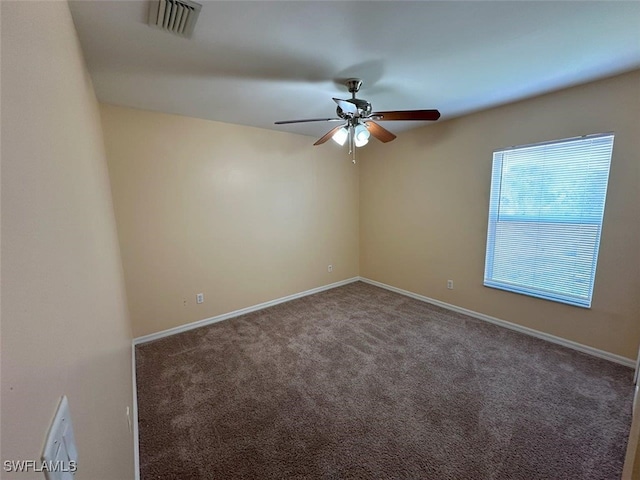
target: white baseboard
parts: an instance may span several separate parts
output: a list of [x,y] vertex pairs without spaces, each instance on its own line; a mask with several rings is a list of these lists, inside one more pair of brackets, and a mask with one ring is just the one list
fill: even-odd
[[425,302],[435,305],[485,321],[522,333],[557,344],[588,354],[626,366],[633,368],[636,366],[636,361],[625,357],[575,342],[543,332],[519,325],[487,315],[460,307],[405,290],[366,278],[360,277],[361,281]]
[[133,432],[134,454],[134,476],[135,480],[140,480],[140,468],[139,445],[138,415],[137,386],[135,351],[135,344],[132,344],[132,372],[133,394],[133,403],[132,408],[133,420]]
[[331,289],[358,281],[361,277],[353,277],[351,278],[301,292],[276,299],[213,317],[197,321],[162,331],[142,336],[133,339],[133,346],[191,330],[197,328],[215,323],[235,317],[267,308],[273,306],[296,299]]
[[[557,344],[629,367],[635,368],[636,360],[628,358],[533,329],[454,305],[363,277],[353,277],[348,279],[312,289],[276,299],[213,317],[197,321],[162,331],[142,336],[133,339],[133,346],[145,343],[187,331],[273,306],[299,298],[331,289],[358,281],[362,281],[409,297],[435,305],[519,332]],[[137,414],[136,404],[134,406],[134,414]],[[134,380],[135,378],[135,362],[134,364]]]

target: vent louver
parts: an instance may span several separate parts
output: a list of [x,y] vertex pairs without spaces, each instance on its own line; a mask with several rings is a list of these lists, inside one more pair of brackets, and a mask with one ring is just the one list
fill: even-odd
[[202,5],[188,0],[152,0],[150,4],[149,13],[149,25],[163,29],[175,34],[188,38],[192,35],[194,27]]

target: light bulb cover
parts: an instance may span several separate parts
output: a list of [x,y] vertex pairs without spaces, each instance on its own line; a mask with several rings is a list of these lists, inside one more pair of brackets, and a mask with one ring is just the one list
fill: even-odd
[[343,127],[337,131],[332,137],[333,140],[341,146],[343,146],[345,143],[348,136],[348,130],[344,127]]
[[361,147],[367,144],[370,136],[370,133],[364,124],[359,124],[355,127],[354,136],[354,142],[356,147]]

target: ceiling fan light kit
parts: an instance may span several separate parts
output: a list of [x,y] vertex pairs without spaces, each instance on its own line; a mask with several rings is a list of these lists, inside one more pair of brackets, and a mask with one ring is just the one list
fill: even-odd
[[359,123],[354,129],[354,142],[356,147],[361,147],[367,144],[369,139],[370,133],[363,123]]
[[353,163],[355,163],[355,148],[363,146],[367,144],[371,135],[384,143],[394,140],[396,136],[377,123],[377,121],[436,121],[440,116],[440,112],[434,109],[428,110],[384,111],[376,112],[372,111],[371,103],[366,100],[356,98],[356,94],[362,85],[362,80],[353,77],[345,82],[348,91],[352,94],[352,98],[346,100],[335,98],[337,118],[326,118],[279,121],[274,124],[284,124],[326,121],[333,122],[337,121],[345,123],[334,128],[314,143],[314,145],[321,145],[331,138],[342,147],[348,140],[349,152],[352,156]]
[[341,127],[340,129],[333,134],[332,138],[338,145],[343,146],[345,143],[349,134],[349,133],[346,127]]

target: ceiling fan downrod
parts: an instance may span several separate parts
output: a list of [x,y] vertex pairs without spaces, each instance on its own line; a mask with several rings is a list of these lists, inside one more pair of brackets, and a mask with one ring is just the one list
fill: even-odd
[[351,78],[345,81],[345,85],[347,86],[348,90],[352,95],[352,99],[355,99],[356,95],[356,94],[360,89],[362,85],[362,80],[357,78]]

